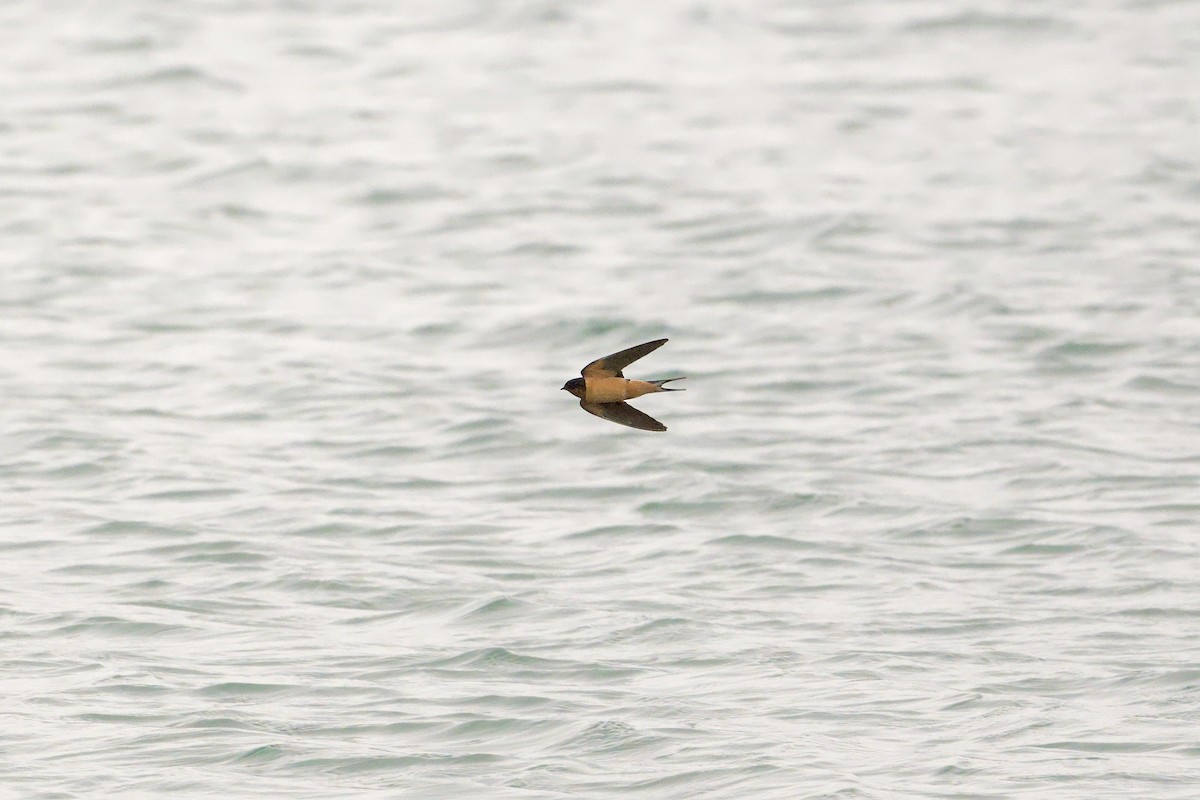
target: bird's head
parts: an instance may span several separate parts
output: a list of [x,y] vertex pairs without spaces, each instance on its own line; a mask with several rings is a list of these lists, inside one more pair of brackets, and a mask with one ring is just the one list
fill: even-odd
[[573,395],[582,399],[585,392],[585,381],[581,378],[573,378],[564,384],[560,389],[569,391]]

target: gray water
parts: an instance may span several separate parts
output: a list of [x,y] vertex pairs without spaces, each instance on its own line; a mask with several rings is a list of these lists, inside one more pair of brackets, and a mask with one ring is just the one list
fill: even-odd
[[[504,2],[413,3],[283,0],[72,2],[20,0],[0,5],[0,493],[0,792],[14,797],[427,798],[1195,798],[1200,779],[1200,5],[1193,2]],[[627,371],[635,377],[689,376],[685,392],[637,400],[670,431],[634,432],[586,415],[559,387],[592,358],[660,336],[671,342]]]

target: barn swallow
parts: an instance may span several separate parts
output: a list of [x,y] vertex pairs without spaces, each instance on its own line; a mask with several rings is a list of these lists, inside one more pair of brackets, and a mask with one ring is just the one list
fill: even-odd
[[668,340],[664,338],[635,346],[593,361],[581,370],[582,377],[569,380],[562,388],[580,399],[580,406],[589,413],[619,424],[647,431],[667,431],[666,426],[624,402],[648,393],[682,390],[665,388],[663,384],[685,378],[680,377],[649,381],[625,379],[622,369],[665,344]]

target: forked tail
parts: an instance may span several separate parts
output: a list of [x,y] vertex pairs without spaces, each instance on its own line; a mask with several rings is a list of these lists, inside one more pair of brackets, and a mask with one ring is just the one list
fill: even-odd
[[651,383],[659,387],[661,391],[684,391],[684,389],[677,389],[664,387],[663,384],[673,381],[681,380],[685,379],[686,375],[681,377],[677,377],[665,379],[648,381]]

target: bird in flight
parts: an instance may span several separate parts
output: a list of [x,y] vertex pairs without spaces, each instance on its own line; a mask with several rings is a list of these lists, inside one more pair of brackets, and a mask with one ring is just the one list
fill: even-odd
[[621,370],[660,347],[668,341],[664,338],[641,344],[595,360],[581,370],[582,377],[569,380],[562,388],[580,399],[580,406],[586,411],[601,418],[623,425],[646,431],[667,431],[666,426],[624,402],[645,394],[667,391],[682,391],[663,387],[668,382],[685,379],[681,377],[649,381],[626,379]]

